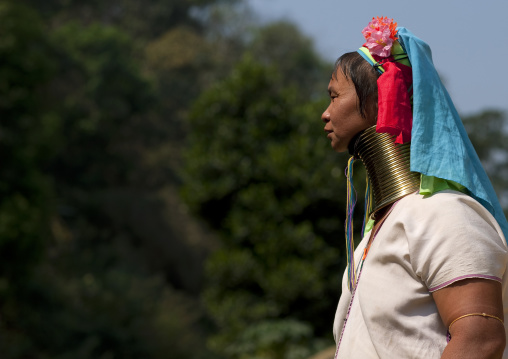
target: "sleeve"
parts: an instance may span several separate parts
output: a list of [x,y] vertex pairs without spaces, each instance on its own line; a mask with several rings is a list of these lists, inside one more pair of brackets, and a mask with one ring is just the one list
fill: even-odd
[[405,226],[408,243],[411,265],[415,273],[426,285],[431,293],[460,280],[470,278],[482,278],[492,280],[501,281],[506,269],[508,258],[506,242],[494,217],[478,202],[469,196],[453,191],[443,191],[428,197],[422,197],[418,206],[408,214],[411,218]]

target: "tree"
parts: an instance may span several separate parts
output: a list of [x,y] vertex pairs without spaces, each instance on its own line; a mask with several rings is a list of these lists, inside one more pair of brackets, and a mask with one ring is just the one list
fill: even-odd
[[[345,181],[340,179],[345,161],[331,151],[321,128],[319,114],[325,106],[324,101],[309,102],[282,80],[277,69],[264,66],[247,56],[226,80],[206,92],[194,106],[190,119],[189,149],[186,158],[184,194],[192,208],[220,232],[224,246],[211,257],[207,265],[208,284],[204,296],[206,305],[219,330],[210,342],[213,348],[228,357],[291,358],[305,357],[330,340],[329,329],[340,290],[341,261],[338,248],[342,247],[341,208],[338,193],[345,193]],[[307,345],[297,344],[303,339]]]
[[316,53],[312,40],[302,34],[295,24],[285,21],[278,21],[253,30],[253,37],[248,47],[250,52],[259,62],[271,66],[276,65],[278,71],[283,81],[289,86],[295,85],[301,93],[302,97],[312,99],[318,99],[322,98],[324,92],[323,87],[324,82],[331,77],[331,66]]
[[[38,310],[51,315],[34,322],[36,329],[45,321],[54,321],[44,333],[29,332],[35,347],[43,347],[48,356],[59,355],[63,358],[127,357],[165,358],[170,350],[174,358],[193,358],[204,354],[204,346],[193,344],[202,330],[198,324],[202,317],[198,302],[172,288],[173,278],[166,272],[172,270],[172,263],[163,263],[171,258],[170,229],[164,216],[166,204],[158,193],[170,169],[163,156],[154,156],[158,146],[168,138],[167,128],[158,111],[160,107],[153,84],[145,77],[135,56],[136,45],[126,33],[112,26],[68,24],[53,31],[53,40],[57,46],[60,74],[51,84],[52,95],[59,99],[54,105],[62,119],[58,154],[54,156],[51,167],[57,189],[59,212],[57,218],[64,234],[51,249],[53,264],[43,267],[47,284],[54,294],[50,297],[42,291],[38,296],[46,299]],[[53,336],[48,335],[59,326],[65,329],[65,335]],[[61,316],[55,314],[55,308],[63,304],[64,310]],[[185,290],[194,284],[184,283]]]
[[42,172],[53,150],[51,143],[57,123],[53,115],[45,105],[41,90],[52,75],[54,69],[51,63],[52,53],[47,41],[41,36],[42,24],[36,13],[25,7],[5,1],[0,3],[0,114],[0,131],[2,138],[0,142],[0,228],[0,251],[3,255],[0,267],[0,279],[4,291],[17,290],[25,278],[37,263],[41,256],[50,232],[48,210],[52,208],[49,202],[52,193],[49,178]]
[[[167,131],[158,113],[158,98],[151,82],[145,77],[135,56],[136,46],[130,37],[116,28],[99,25],[84,26],[76,24],[62,25],[48,36],[40,16],[28,7],[8,1],[0,1],[1,62],[0,71],[1,154],[0,249],[0,353],[7,358],[168,358],[196,358],[209,356],[198,340],[204,331],[203,315],[198,302],[188,293],[199,290],[199,278],[174,289],[167,271],[171,273],[172,263],[161,263],[175,247],[168,239],[167,203],[159,191],[167,169],[163,157],[154,155],[155,148],[167,138]],[[133,212],[137,216],[131,225],[126,214],[120,221],[116,214],[121,210]],[[203,254],[187,256],[199,264]]]
[[475,114],[468,115],[463,117],[463,121],[469,136],[482,163],[491,180],[496,191],[500,199],[502,206],[506,214],[508,211],[508,160],[508,136],[507,129],[505,124],[507,119],[505,113],[499,110],[488,109]]
[[52,96],[60,100],[55,104],[62,119],[62,139],[59,153],[55,159],[51,169],[56,176],[59,187],[73,186],[87,190],[117,186],[154,186],[157,179],[147,173],[151,170],[146,167],[145,157],[148,151],[164,141],[165,132],[157,111],[158,107],[156,94],[152,84],[142,75],[140,66],[133,55],[136,49],[131,38],[122,31],[112,27],[97,24],[85,27],[75,24],[70,24],[57,29],[52,38],[58,49],[60,74],[54,80],[50,89]]
[[24,309],[30,297],[29,282],[46,252],[46,247],[51,239],[52,188],[50,179],[44,172],[45,166],[54,152],[53,142],[55,133],[58,127],[58,120],[46,105],[43,89],[54,73],[54,68],[51,61],[54,54],[48,40],[42,35],[43,25],[41,19],[30,9],[13,2],[0,1],[0,131],[1,135],[0,148],[0,244],[1,261],[0,268],[0,352],[7,356],[26,344],[26,337],[18,334],[24,329]]
[[98,0],[85,1],[77,0],[48,0],[43,2],[35,0],[23,0],[21,1],[39,11],[45,18],[49,17],[55,26],[78,20],[82,25],[89,25],[95,23],[121,28],[132,36],[141,39],[150,39],[158,37],[170,27],[186,25],[196,28],[202,29],[200,21],[192,16],[192,10],[223,2],[234,3],[236,0],[147,0],[142,2],[134,0],[117,0],[105,2]]

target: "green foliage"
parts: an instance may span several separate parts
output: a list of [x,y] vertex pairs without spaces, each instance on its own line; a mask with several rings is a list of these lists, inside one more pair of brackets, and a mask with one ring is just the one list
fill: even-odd
[[241,335],[237,342],[228,347],[227,351],[230,356],[241,359],[263,359],[276,358],[299,359],[305,359],[317,351],[321,349],[324,343],[317,342],[313,346],[308,344],[312,339],[313,331],[311,325],[302,323],[294,320],[274,320],[252,325]]
[[[136,48],[129,36],[116,28],[97,24],[88,26],[71,23],[57,29],[53,34],[53,43],[58,44],[60,76],[51,84],[54,94],[60,100],[55,105],[62,119],[60,151],[53,159],[51,166],[58,192],[61,225],[68,234],[68,243],[58,243],[53,249],[53,263],[49,268],[55,272],[52,280],[54,296],[45,302],[44,311],[52,314],[44,320],[53,320],[55,328],[64,327],[67,333],[53,340],[30,331],[28,336],[36,348],[47,347],[46,351],[38,349],[51,357],[74,358],[118,357],[125,358],[166,358],[169,351],[174,358],[191,358],[205,355],[203,346],[194,344],[201,330],[196,323],[202,316],[197,303],[192,301],[194,314],[190,315],[191,309],[181,303],[189,298],[172,290],[172,286],[159,279],[165,276],[164,267],[151,264],[152,251],[166,259],[168,248],[154,247],[152,243],[162,235],[150,236],[154,223],[159,232],[167,229],[158,223],[162,218],[163,200],[156,198],[148,205],[148,189],[161,187],[167,168],[162,157],[149,161],[158,145],[167,138],[167,131],[157,111],[160,107],[155,89],[142,73],[134,55]],[[121,201],[122,205],[132,211],[136,211],[136,205],[154,216],[140,225],[144,213],[130,225],[127,217],[118,219],[115,213],[123,209],[114,201]],[[65,310],[62,316],[55,315],[56,308],[63,305]],[[56,268],[69,275],[58,275]],[[32,327],[40,327],[41,322]]]
[[[170,252],[176,247],[182,257],[185,239],[171,237],[167,217],[167,196],[173,201],[174,194],[162,195],[158,192],[173,171],[165,161],[169,156],[158,152],[158,146],[169,138],[157,90],[142,72],[136,44],[126,32],[114,27],[95,24],[85,26],[77,22],[62,24],[50,32],[37,13],[29,8],[10,1],[0,1],[0,105],[1,121],[0,240],[0,353],[7,358],[168,358],[191,358],[210,357],[200,339],[206,328],[199,302],[185,288],[199,289],[199,270],[189,271],[193,284],[184,283],[175,291],[169,273],[176,264],[159,262],[176,258]],[[195,265],[200,266],[204,250],[199,249],[198,254],[189,255]],[[132,215],[118,219],[120,209]]]
[[477,153],[481,160],[483,165],[486,170],[501,201],[501,204],[507,214],[508,212],[508,145],[508,130],[506,126],[507,118],[505,112],[490,109],[464,117],[464,124]]
[[[191,133],[184,183],[185,196],[194,209],[222,234],[225,247],[212,255],[207,266],[208,285],[204,295],[206,305],[219,329],[219,334],[210,341],[212,348],[229,357],[247,356],[255,354],[242,344],[248,338],[259,340],[253,343],[260,357],[281,358],[300,357],[289,353],[311,351],[322,339],[329,340],[329,320],[333,315],[340,288],[340,258],[339,254],[341,226],[338,193],[345,193],[344,182],[339,179],[343,160],[331,151],[321,128],[319,113],[325,106],[324,102],[312,103],[304,102],[301,95],[283,81],[276,70],[262,65],[247,57],[235,69],[230,77],[205,93],[194,107],[190,120]],[[283,323],[291,323],[287,336],[269,339],[252,335],[266,326],[275,328]],[[305,332],[306,342],[304,351],[296,338],[302,325],[309,328],[311,322],[315,332]]]
[[48,207],[47,202],[50,197],[48,178],[43,174],[42,168],[52,147],[48,142],[52,141],[53,120],[41,97],[40,89],[53,73],[50,60],[52,55],[48,43],[42,36],[42,23],[34,12],[22,6],[5,1],[0,3],[0,116],[2,120],[0,124],[1,139],[0,144],[0,219],[0,251],[3,255],[0,267],[0,278],[7,287],[17,287],[21,279],[30,271],[42,254],[44,245],[49,236],[48,216],[46,211]]
[[[123,267],[100,272],[96,275],[92,273],[86,273],[80,276],[58,273],[53,266],[44,265],[35,277],[25,284],[26,296],[38,299],[29,305],[22,296],[22,302],[14,306],[4,307],[3,315],[1,348],[3,354],[9,358],[23,358],[37,353],[37,358],[128,358],[167,358],[170,352],[172,358],[190,358],[197,352],[195,343],[198,339],[196,324],[200,314],[190,307],[195,304],[186,297],[167,290],[161,278],[142,276]],[[23,331],[5,331],[5,324],[16,318],[15,326]],[[15,313],[20,304],[23,304],[23,313]]]
[[313,46],[311,39],[305,37],[295,25],[286,21],[279,21],[254,30],[254,36],[249,46],[249,50],[259,62],[268,65],[276,64],[279,72],[284,82],[288,85],[296,85],[303,96],[308,96],[308,98],[321,98],[326,88],[323,87],[324,81],[330,77],[331,66],[320,57],[316,52]]
[[55,32],[53,40],[58,46],[60,65],[60,75],[53,83],[54,94],[61,100],[56,104],[59,114],[63,119],[60,155],[55,158],[53,169],[59,181],[88,189],[107,186],[120,185],[146,184],[146,172],[142,178],[138,172],[143,165],[142,160],[147,147],[157,145],[163,133],[155,120],[156,97],[151,84],[141,75],[139,65],[135,62],[133,55],[135,50],[131,40],[126,34],[114,28],[97,25],[85,27],[75,24],[69,24],[60,28]]
[[[105,24],[109,24],[119,28],[128,29],[133,36],[144,38],[154,38],[166,31],[168,27],[178,25],[190,25],[194,27],[200,27],[200,23],[190,15],[191,9],[210,5],[221,1],[213,0],[147,0],[143,1],[131,0],[116,0],[112,1],[90,0],[86,1],[78,0],[47,0],[43,1],[33,0],[22,0],[22,2],[31,6],[38,10],[46,17],[51,16],[54,22],[62,23],[78,19],[82,24],[88,24],[99,21]],[[221,0],[225,2],[235,2],[235,0]]]
[[175,164],[180,162],[178,156],[183,139],[186,133],[183,124],[183,119],[191,102],[195,99],[203,88],[203,73],[214,67],[209,59],[211,50],[209,45],[198,31],[186,26],[174,26],[159,37],[150,42],[144,49],[144,67],[147,73],[152,75],[160,96],[159,111],[168,115],[164,123],[167,134],[165,138],[170,141],[165,145],[170,147],[166,151],[172,154],[171,161]]

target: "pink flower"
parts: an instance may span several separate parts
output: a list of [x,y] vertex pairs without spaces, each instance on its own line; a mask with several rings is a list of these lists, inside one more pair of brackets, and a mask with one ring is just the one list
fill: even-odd
[[364,46],[368,48],[371,54],[383,57],[387,57],[391,55],[391,47],[396,39],[396,29],[397,23],[394,23],[392,18],[390,20],[386,17],[379,17],[371,19],[373,20],[361,31],[367,41]]

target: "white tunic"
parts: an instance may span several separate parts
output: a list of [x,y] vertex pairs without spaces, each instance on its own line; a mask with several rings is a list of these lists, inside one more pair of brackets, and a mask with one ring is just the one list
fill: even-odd
[[[334,338],[339,345],[336,358],[358,359],[377,358],[389,359],[400,358],[440,358],[447,343],[446,338],[447,329],[442,323],[431,293],[459,280],[467,278],[483,278],[502,282],[505,323],[508,323],[508,276],[506,272],[508,257],[508,248],[502,232],[493,216],[479,203],[471,197],[455,191],[443,191],[427,197],[417,194],[406,196],[395,205],[374,239],[361,271],[359,283],[352,302],[350,293],[347,287],[347,270],[342,282],[342,295],[339,302],[334,323]],[[359,263],[370,234],[368,232],[355,251],[355,262]],[[508,358],[508,349],[506,349],[503,358]]]

